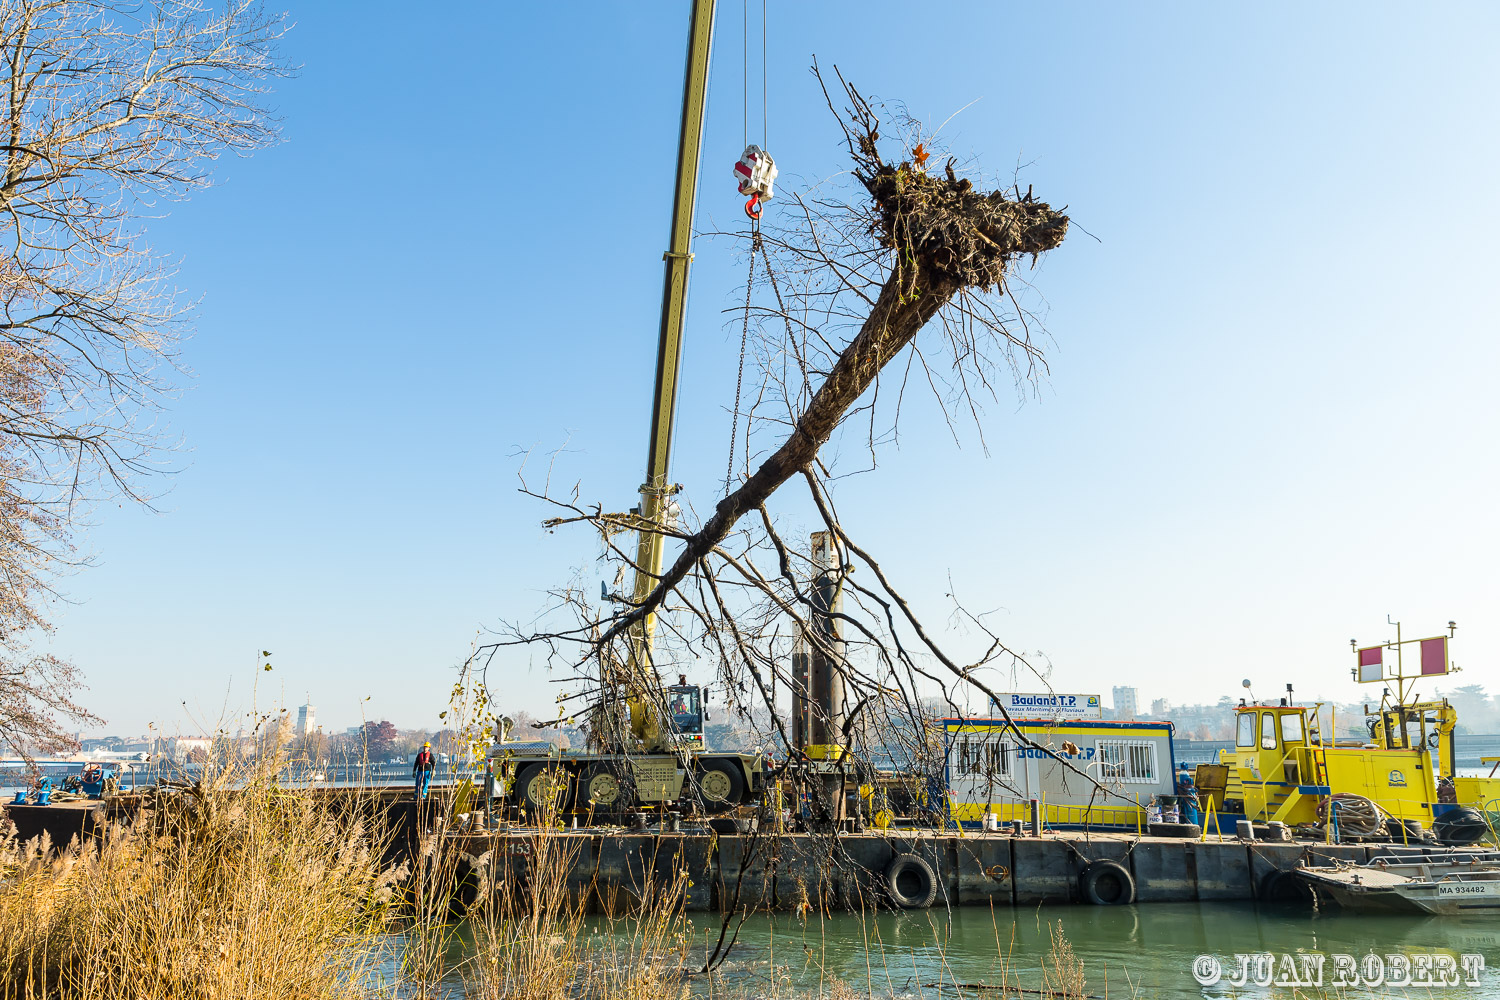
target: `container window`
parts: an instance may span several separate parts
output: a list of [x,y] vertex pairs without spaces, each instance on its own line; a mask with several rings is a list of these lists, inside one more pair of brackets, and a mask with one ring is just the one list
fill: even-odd
[[1261,749],[1274,749],[1278,746],[1275,717],[1275,713],[1267,712],[1261,714]]
[[1256,745],[1255,730],[1255,714],[1247,712],[1239,714],[1237,722],[1237,733],[1236,746],[1240,748],[1252,748]]
[[1126,775],[1123,745],[1119,743],[1111,743],[1101,742],[1098,746],[1099,755],[1101,763],[1101,778],[1105,780],[1124,780]]
[[953,770],[957,774],[973,777],[988,778],[1009,778],[1011,773],[1013,750],[1010,744],[995,740],[986,740],[982,736],[958,740],[954,746]]
[[1158,773],[1156,743],[1149,741],[1099,741],[1097,747],[1101,764],[1101,779],[1134,783],[1156,783]]
[[1011,777],[1011,765],[1012,749],[1009,744],[996,741],[986,743],[985,752],[986,777]]
[[1281,716],[1281,732],[1283,743],[1296,743],[1304,740],[1302,715],[1298,714],[1286,714]]

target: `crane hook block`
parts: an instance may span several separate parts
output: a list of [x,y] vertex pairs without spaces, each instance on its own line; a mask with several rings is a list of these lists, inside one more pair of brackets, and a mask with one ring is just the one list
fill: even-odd
[[778,170],[772,157],[758,146],[749,144],[734,167],[734,173],[740,194],[751,196],[745,207],[746,214],[753,218],[759,218],[763,204],[774,196],[774,183]]

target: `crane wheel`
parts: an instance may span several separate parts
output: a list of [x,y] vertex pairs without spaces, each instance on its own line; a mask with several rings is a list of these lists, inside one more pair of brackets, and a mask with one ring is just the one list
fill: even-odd
[[591,811],[601,814],[620,814],[629,810],[633,800],[629,779],[616,767],[607,763],[597,762],[591,764],[583,770],[577,786],[578,806],[580,810]]
[[516,781],[516,798],[519,805],[535,816],[561,812],[568,803],[570,775],[565,769],[539,763],[527,766],[518,775]]
[[738,767],[729,761],[717,760],[699,761],[695,777],[698,795],[706,811],[712,813],[723,812],[739,806],[744,799],[745,781]]

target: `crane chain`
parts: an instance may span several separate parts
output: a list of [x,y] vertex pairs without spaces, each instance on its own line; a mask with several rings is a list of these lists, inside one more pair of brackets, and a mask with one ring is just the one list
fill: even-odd
[[[757,242],[764,261],[766,274],[770,282],[778,305],[778,309],[786,327],[788,345],[796,344],[797,340],[789,314],[786,309],[768,254],[757,233]],[[807,368],[805,343],[798,345],[797,356],[805,389],[809,384],[809,374]]]
[[750,319],[757,250],[764,254],[763,242],[760,230],[757,224],[752,231],[752,243],[747,284],[735,396],[730,439],[728,463],[726,471],[725,492],[726,497],[732,489],[734,461],[737,439],[743,378],[748,341],[748,330]]

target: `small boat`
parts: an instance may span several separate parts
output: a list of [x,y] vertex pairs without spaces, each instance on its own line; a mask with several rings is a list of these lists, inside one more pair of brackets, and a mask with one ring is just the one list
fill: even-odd
[[1307,867],[1295,869],[1296,874],[1317,892],[1331,897],[1342,907],[1353,910],[1411,912],[1449,914],[1478,909],[1500,909],[1500,860],[1492,857],[1407,862],[1378,859],[1364,865],[1341,865],[1330,867]]

